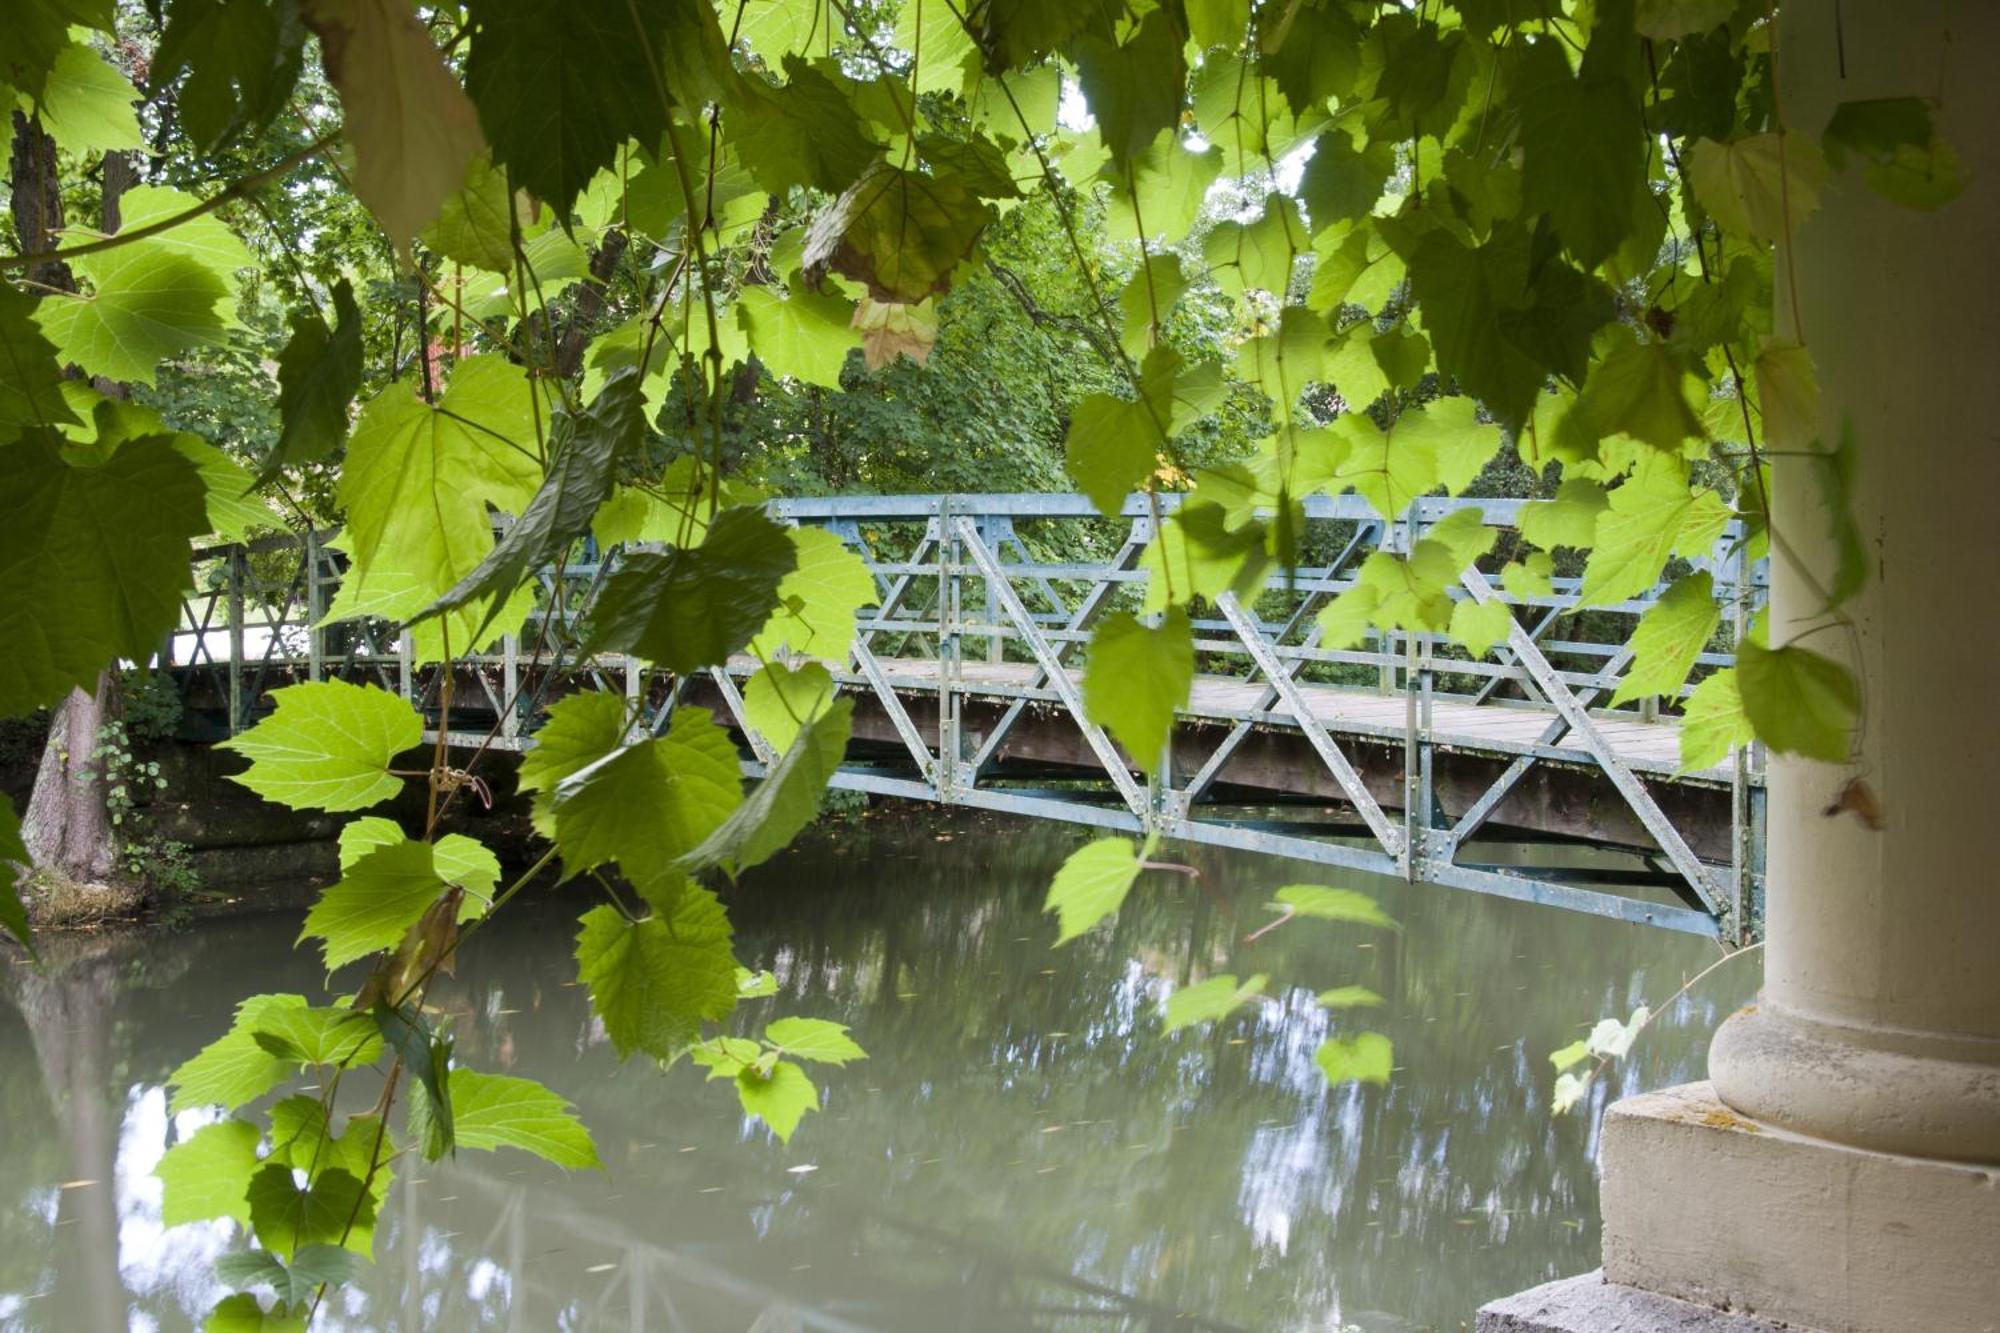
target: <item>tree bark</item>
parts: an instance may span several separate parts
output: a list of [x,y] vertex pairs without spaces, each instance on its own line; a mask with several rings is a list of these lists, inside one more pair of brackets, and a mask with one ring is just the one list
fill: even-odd
[[[111,683],[108,669],[100,672],[92,693],[76,690],[56,707],[23,824],[23,836],[36,869],[82,885],[108,884],[118,869],[116,846],[105,800],[105,784],[92,762],[102,724],[110,715]],[[56,249],[65,223],[55,143],[35,119],[14,111],[15,138],[10,165],[11,211],[19,245],[28,254]],[[121,195],[137,179],[128,158],[115,154],[105,162],[103,218],[106,231],[115,230]],[[57,260],[30,266],[28,280],[50,290],[75,291],[75,280],[67,265]],[[124,387],[99,383],[107,393]]]

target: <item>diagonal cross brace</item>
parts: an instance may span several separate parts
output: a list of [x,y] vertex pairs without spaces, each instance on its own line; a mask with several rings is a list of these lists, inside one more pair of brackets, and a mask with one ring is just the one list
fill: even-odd
[[1405,840],[1367,788],[1351,763],[1313,713],[1295,681],[1232,592],[1222,592],[1216,603],[1298,725],[1385,852],[1400,858],[1405,852]]
[[971,518],[955,519],[963,544],[997,593],[1004,613],[1012,620],[1110,778],[1133,813],[1150,826],[1153,812],[1147,794],[1133,778],[1127,763],[1103,729],[1089,719],[1077,686],[991,554],[982,542]]
[[[1659,806],[1641,780],[1626,766],[1595,726],[1582,704],[1567,688],[1536,642],[1510,616],[1509,644],[1518,659],[1562,719],[1576,735],[1656,841],[1667,858],[1710,911],[1721,913],[1720,897],[1704,866]],[[1461,581],[1477,603],[1499,600],[1490,583],[1476,567],[1467,568]]]

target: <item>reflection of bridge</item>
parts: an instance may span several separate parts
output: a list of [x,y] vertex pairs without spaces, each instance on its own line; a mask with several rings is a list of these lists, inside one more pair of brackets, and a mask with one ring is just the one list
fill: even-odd
[[[1576,614],[1577,580],[1558,577],[1548,595],[1517,595],[1468,570],[1456,596],[1509,605],[1515,622],[1507,640],[1476,660],[1438,635],[1375,632],[1355,651],[1322,648],[1314,615],[1376,548],[1407,552],[1445,514],[1475,506],[1489,526],[1512,527],[1522,501],[1426,499],[1389,524],[1356,495],[1306,501],[1308,569],[1273,576],[1254,602],[1223,593],[1196,624],[1201,671],[1173,742],[1167,779],[1149,784],[1083,711],[1079,669],[1092,622],[1109,608],[1135,605],[1153,519],[1138,496],[1115,523],[1067,494],[776,500],[774,515],[834,530],[865,556],[878,583],[880,609],[863,620],[841,679],[860,695],[853,745],[835,786],[1182,838],[1475,890],[1684,930],[1740,938],[1753,933],[1760,880],[1761,779],[1752,753],[1695,773],[1680,772],[1678,715],[1652,706],[1604,707],[1630,657],[1622,645],[1652,596]],[[190,702],[245,726],[263,690],[310,675],[374,680],[424,706],[437,695],[436,671],[412,669],[410,641],[379,622],[307,628],[329,603],[339,566],[320,543],[281,538],[212,552],[212,588],[193,599],[169,655]],[[539,657],[528,650],[543,624],[566,623],[584,610],[616,553],[541,573],[541,606],[525,634],[459,665],[450,724],[454,742],[521,749],[550,693],[589,687],[624,691],[655,727],[678,702],[703,703],[741,724],[744,659],[691,680],[660,680],[624,657]],[[1488,837],[1549,839],[1633,853],[1625,866],[1500,866],[1477,852]],[[1760,592],[1761,570],[1745,564],[1733,526],[1702,560],[1740,629]],[[746,730],[752,769],[770,757]],[[1727,665],[1727,653],[1703,652],[1701,667]]]

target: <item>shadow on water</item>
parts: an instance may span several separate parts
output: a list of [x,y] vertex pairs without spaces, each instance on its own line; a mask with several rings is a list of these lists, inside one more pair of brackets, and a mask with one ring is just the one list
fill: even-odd
[[[453,1014],[462,1060],[541,1078],[577,1101],[609,1168],[569,1175],[511,1152],[405,1168],[378,1227],[376,1266],[321,1319],[323,1329],[661,1330],[715,1333],[868,1330],[1460,1329],[1480,1300],[1596,1263],[1594,1137],[1607,1098],[1696,1076],[1712,1027],[1755,983],[1749,966],[1677,1006],[1584,1109],[1552,1119],[1548,1054],[1593,1018],[1663,996],[1715,954],[1705,941],[1455,892],[1350,876],[1405,924],[1397,933],[1300,921],[1245,945],[1276,886],[1321,875],[1280,860],[1199,850],[1204,879],[1146,878],[1114,925],[1052,952],[1040,895],[1077,833],[996,818],[894,813],[821,830],[731,893],[741,960],[777,972],[780,994],[743,1007],[746,1024],[789,1012],[847,1022],[872,1059],[824,1076],[824,1105],[785,1148],[742,1118],[726,1085],[703,1087],[697,1070],[617,1063],[573,981],[569,892],[521,904],[483,933],[436,1000]],[[167,1116],[164,1080],[173,1067],[221,1031],[244,994],[321,985],[311,957],[290,951],[296,920],[275,916],[210,923],[181,934],[52,942],[46,970],[13,969],[0,1037],[0,1329],[188,1330],[222,1293],[206,1266],[234,1242],[228,1222],[162,1230],[153,1165],[206,1115]],[[1222,971],[1270,973],[1274,1001],[1212,1028],[1162,1037],[1159,1010],[1172,988]],[[1397,1072],[1391,1088],[1327,1087],[1311,1057],[1324,1036],[1364,1024],[1395,1039]],[[1315,991],[1352,982],[1385,995],[1384,1009],[1332,1016],[1312,1002]]]

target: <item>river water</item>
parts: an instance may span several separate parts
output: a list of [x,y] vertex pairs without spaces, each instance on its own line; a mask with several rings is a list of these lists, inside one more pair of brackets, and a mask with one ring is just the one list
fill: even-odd
[[[569,1174],[515,1152],[406,1168],[383,1210],[374,1266],[320,1316],[322,1329],[791,1333],[795,1330],[1461,1330],[1482,1300],[1596,1265],[1595,1137],[1607,1098],[1696,1076],[1712,1028],[1754,985],[1754,964],[1734,964],[1670,1011],[1584,1107],[1552,1118],[1548,1055],[1598,1017],[1661,999],[1717,954],[1710,942],[1548,909],[1207,849],[1189,854],[1203,876],[1148,875],[1114,924],[1057,950],[1040,899],[1051,872],[1082,835],[1060,826],[983,816],[890,812],[818,829],[729,894],[743,962],[775,970],[780,994],[745,1005],[745,1017],[795,1013],[848,1023],[871,1059],[821,1076],[824,1106],[781,1146],[694,1068],[620,1064],[592,1022],[569,955],[576,890],[524,900],[482,931],[436,999],[452,1013],[462,1060],[539,1078],[574,1098],[608,1166]],[[291,950],[298,916],[272,912],[165,933],[51,941],[45,970],[13,969],[0,1049],[0,1329],[189,1330],[222,1293],[207,1265],[233,1243],[229,1222],[161,1229],[155,1163],[207,1117],[166,1115],[165,1077],[222,1029],[241,996],[277,989],[324,995],[313,958]],[[1297,881],[1346,884],[1378,895],[1400,932],[1296,920],[1249,944],[1275,888]],[[1172,988],[1222,971],[1270,973],[1274,1000],[1213,1027],[1162,1036],[1160,1010]],[[1393,1086],[1327,1088],[1311,1057],[1322,1037],[1366,1023],[1395,1040]],[[1385,1008],[1334,1017],[1312,1002],[1315,991],[1353,982],[1386,996]]]

